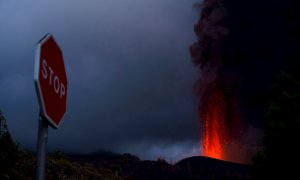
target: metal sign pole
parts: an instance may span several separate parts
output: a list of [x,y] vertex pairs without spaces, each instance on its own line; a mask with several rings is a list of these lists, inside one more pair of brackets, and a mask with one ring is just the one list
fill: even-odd
[[46,152],[48,133],[48,124],[47,120],[43,117],[41,113],[40,112],[39,119],[39,124],[38,135],[37,154],[37,180],[44,180],[45,178],[46,160]]

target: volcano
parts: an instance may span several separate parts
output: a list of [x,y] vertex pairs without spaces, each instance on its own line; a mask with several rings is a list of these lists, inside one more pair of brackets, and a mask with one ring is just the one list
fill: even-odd
[[190,174],[190,178],[193,179],[235,179],[246,180],[251,179],[251,165],[235,163],[227,161],[217,159],[203,156],[194,156],[182,160],[177,163],[176,166],[178,166],[182,171],[187,173]]

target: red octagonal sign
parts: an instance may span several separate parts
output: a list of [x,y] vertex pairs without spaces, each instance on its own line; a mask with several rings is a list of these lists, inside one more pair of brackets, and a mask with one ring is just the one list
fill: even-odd
[[66,104],[68,85],[66,73],[64,64],[63,55],[58,45],[55,41],[52,35],[48,34],[43,38],[42,38],[38,44],[36,52],[35,62],[35,66],[34,79],[42,114],[50,123],[54,128],[59,128],[60,123],[64,116],[66,111]]

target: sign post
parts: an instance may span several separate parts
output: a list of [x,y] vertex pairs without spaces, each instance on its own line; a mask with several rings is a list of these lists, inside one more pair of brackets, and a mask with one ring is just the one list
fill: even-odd
[[35,179],[40,180],[41,180],[45,179],[45,175],[46,159],[47,140],[48,136],[48,123],[46,119],[40,114],[39,119],[38,139],[37,150],[38,150],[37,155],[37,178]]
[[48,34],[39,41],[36,51],[35,62],[34,78],[35,86],[39,102],[40,107],[39,124],[38,134],[37,153],[37,178],[35,179],[41,180],[45,179],[46,155],[48,132],[48,124],[50,124],[53,128],[57,129],[59,126],[65,114],[66,110],[66,106],[67,90],[68,86],[66,73],[64,63],[62,52],[51,34]]

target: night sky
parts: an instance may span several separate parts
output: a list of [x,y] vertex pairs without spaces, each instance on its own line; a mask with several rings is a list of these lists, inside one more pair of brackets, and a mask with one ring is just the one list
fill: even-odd
[[7,120],[8,127],[15,141],[22,147],[32,150],[36,149],[39,107],[33,80],[35,49],[39,40],[47,33],[51,33],[63,51],[69,84],[67,103],[67,112],[58,131],[49,127],[48,151],[59,150],[66,152],[90,153],[99,150],[108,150],[120,153],[133,153],[144,159],[156,159],[160,157],[167,160],[176,161],[186,156],[197,155],[201,151],[198,140],[197,99],[194,93],[194,85],[197,78],[198,70],[192,62],[189,52],[189,46],[197,39],[192,28],[199,18],[199,12],[192,8],[196,0],[158,0],[144,1],[136,0],[84,1],[76,0],[61,1],[55,0],[49,1],[0,1],[0,32],[1,36],[0,47],[0,108]]

